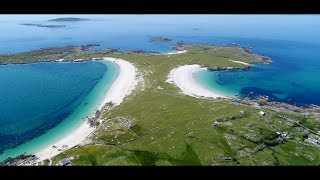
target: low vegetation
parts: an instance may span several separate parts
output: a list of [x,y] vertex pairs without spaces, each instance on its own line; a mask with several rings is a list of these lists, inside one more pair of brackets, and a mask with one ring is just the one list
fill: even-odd
[[[242,68],[246,66],[229,60],[241,61],[249,63],[260,63],[258,56],[249,53],[240,48],[234,47],[200,46],[186,46],[187,53],[171,55],[155,55],[144,53],[106,52],[82,52],[71,48],[68,55],[62,56],[66,61],[74,59],[87,59],[103,57],[112,57],[124,59],[135,65],[144,79],[144,84],[139,84],[135,91],[119,105],[110,110],[103,112],[102,117],[103,121],[98,128],[90,137],[92,143],[73,148],[53,158],[53,165],[65,158],[73,157],[71,161],[72,165],[175,165],[320,165],[320,154],[319,147],[306,141],[307,137],[320,130],[319,118],[312,115],[304,116],[294,113],[287,112],[283,113],[258,106],[250,106],[237,104],[225,99],[198,99],[182,94],[179,88],[173,84],[166,82],[167,76],[172,69],[185,64],[198,64],[210,67],[238,67]],[[297,120],[302,126],[278,116],[279,114]],[[65,50],[54,49],[59,53],[52,53],[60,56]],[[259,115],[260,110],[265,111],[266,115]],[[4,62],[4,57],[0,55],[0,62]]]

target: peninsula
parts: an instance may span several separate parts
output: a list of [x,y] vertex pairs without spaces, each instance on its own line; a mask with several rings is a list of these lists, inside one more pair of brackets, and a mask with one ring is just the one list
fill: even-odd
[[[116,106],[102,110],[97,123],[93,126],[93,131],[76,140],[75,136],[69,135],[69,140],[75,142],[72,148],[68,148],[62,151],[55,151],[50,147],[30,157],[37,158],[34,162],[39,165],[164,165],[286,165],[318,165],[320,156],[318,140],[320,128],[319,116],[320,108],[315,106],[308,108],[297,107],[300,111],[294,111],[278,103],[274,104],[259,100],[243,100],[232,97],[225,97],[218,93],[206,90],[192,78],[192,73],[200,68],[215,69],[213,70],[247,69],[251,64],[271,62],[267,57],[249,52],[242,48],[234,46],[230,47],[191,44],[187,45],[179,43],[178,52],[167,54],[124,52],[112,49],[93,51],[83,51],[80,46],[72,46],[48,48],[16,54],[6,55],[0,55],[0,64],[17,63],[28,63],[42,61],[67,61],[108,60],[116,63],[131,64],[129,72],[137,72],[137,75],[127,73],[126,78],[131,78],[135,88],[116,89],[113,91],[128,92],[126,99],[124,94],[120,96],[123,101],[116,101]],[[57,146],[64,146],[68,141],[61,141]],[[125,67],[123,72],[128,72]]]

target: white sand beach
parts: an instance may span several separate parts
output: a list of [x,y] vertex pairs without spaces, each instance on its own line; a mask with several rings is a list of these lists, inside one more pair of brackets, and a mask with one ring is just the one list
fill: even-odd
[[61,58],[63,59],[55,60],[57,62],[61,62],[65,59]]
[[185,53],[188,51],[186,50],[182,50],[180,51],[169,53],[164,53],[170,55],[176,54],[180,54]]
[[250,66],[250,64],[245,62],[240,61],[230,60],[231,61],[236,63],[243,64],[249,66]]
[[210,89],[210,91],[201,86],[194,78],[193,75],[196,72],[206,68],[202,68],[200,67],[202,66],[194,64],[196,65],[187,65],[181,66],[172,70],[170,73],[166,82],[170,82],[175,84],[181,89],[184,94],[195,97],[200,98],[216,98],[220,97],[222,98],[226,98],[226,96],[220,94],[212,91]]
[[179,51],[167,53],[150,53],[153,55],[169,55],[182,54],[187,52],[187,50],[181,50]]
[[[115,105],[119,105],[123,101],[126,96],[130,94],[138,82],[136,68],[130,63],[124,60],[109,57],[105,57],[102,59],[116,63],[119,67],[119,73],[117,77],[106,94],[101,104],[98,109],[101,109],[105,103],[112,101]],[[37,162],[43,161],[43,160],[51,158],[61,153],[66,150],[71,148],[81,143],[88,136],[96,129],[94,127],[90,127],[89,123],[86,120],[81,126],[76,129],[72,131],[66,136],[61,139],[57,142],[51,145],[46,148],[41,150],[35,154],[38,158]]]

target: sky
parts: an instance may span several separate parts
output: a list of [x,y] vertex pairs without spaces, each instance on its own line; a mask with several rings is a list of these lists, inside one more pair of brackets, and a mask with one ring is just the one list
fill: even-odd
[[[18,24],[25,23],[50,23],[48,22],[43,22],[51,19],[65,17],[71,17],[86,18],[97,21],[107,21],[111,20],[123,25],[133,26],[137,24],[145,23],[150,25],[155,24],[165,24],[170,27],[187,25],[196,27],[199,26],[217,31],[222,32],[226,30],[230,30],[239,31],[238,36],[243,37],[259,36],[267,38],[271,37],[279,39],[291,39],[298,34],[304,39],[308,39],[312,41],[319,38],[320,34],[313,32],[318,32],[320,29],[320,15],[251,15],[230,15],[225,14],[201,15],[189,15],[185,14],[173,15],[167,14],[159,15],[155,14],[147,15],[125,14],[124,15],[114,14],[46,14],[40,15],[36,14],[32,15],[0,15],[0,22],[7,23],[5,22],[10,22]],[[0,32],[5,32],[5,28],[0,28]],[[223,33],[219,33],[225,36],[230,36],[229,34]],[[266,34],[261,32],[269,32],[266,37]],[[250,33],[246,33],[247,29]]]

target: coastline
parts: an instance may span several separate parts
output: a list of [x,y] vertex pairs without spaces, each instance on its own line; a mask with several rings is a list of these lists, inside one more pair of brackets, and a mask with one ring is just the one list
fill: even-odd
[[195,64],[193,65],[187,65],[181,66],[172,70],[171,71],[166,82],[173,83],[178,86],[183,93],[184,94],[194,97],[199,98],[226,98],[228,97],[219,93],[215,92],[214,92],[203,87],[194,79],[193,74],[198,71],[206,69],[207,68],[203,68],[199,65]]
[[[137,84],[136,74],[137,74],[136,68],[130,63],[124,60],[108,57],[104,57],[103,60],[112,62],[116,64],[119,68],[119,73],[118,75],[107,92],[98,107],[98,110],[101,110],[104,105],[108,102],[112,102],[116,105],[118,105],[124,100],[125,96],[129,95]],[[37,152],[35,154],[37,158],[36,162],[40,162],[46,159],[49,159],[77,145],[84,141],[96,128],[90,126],[90,125],[87,119],[81,126],[73,130],[66,136],[56,142]],[[93,116],[92,114],[89,118]]]

